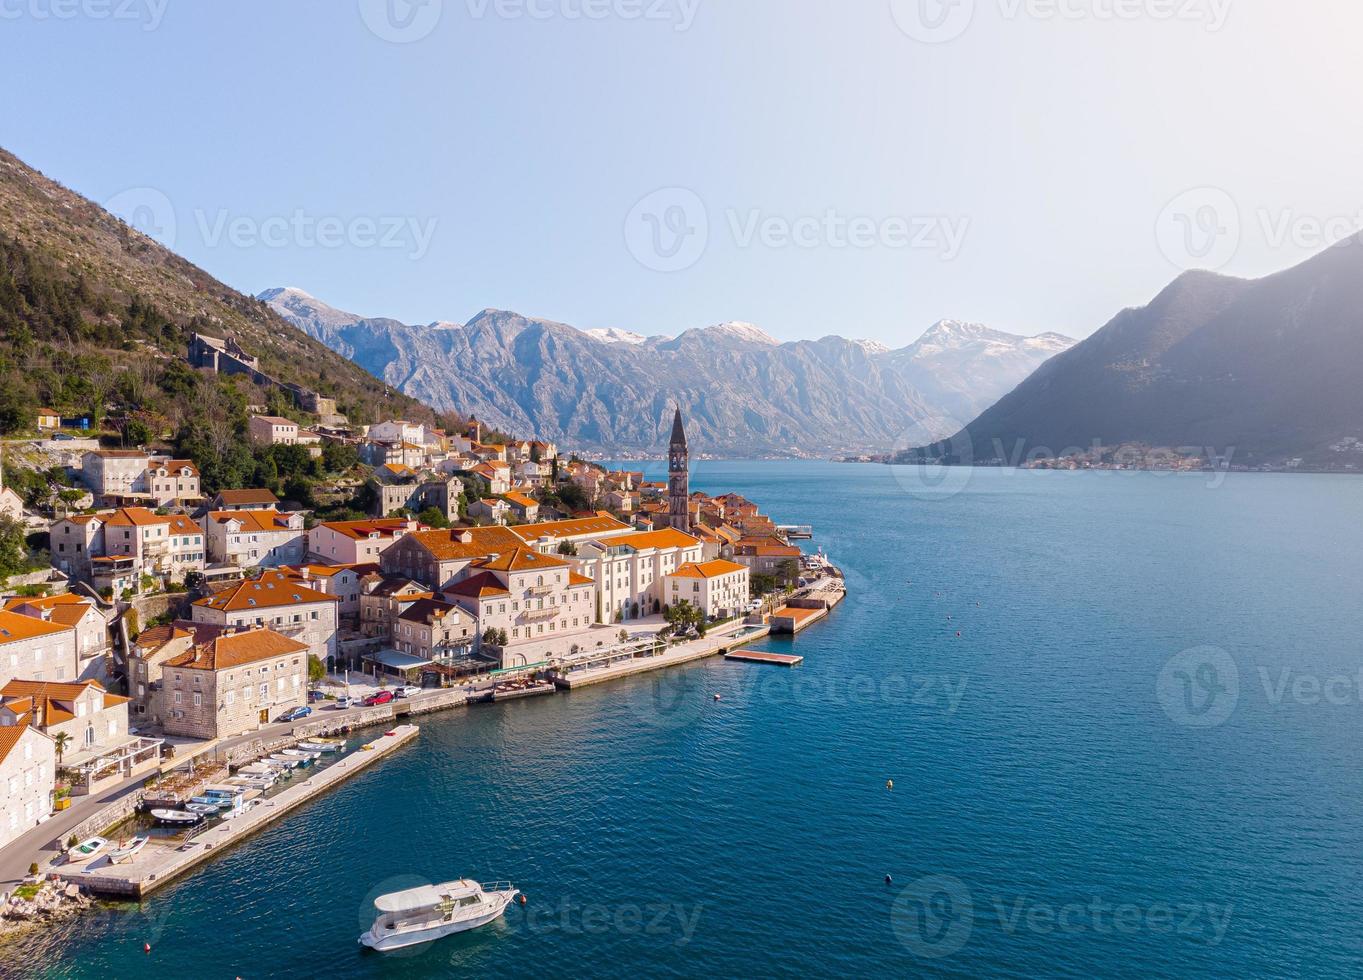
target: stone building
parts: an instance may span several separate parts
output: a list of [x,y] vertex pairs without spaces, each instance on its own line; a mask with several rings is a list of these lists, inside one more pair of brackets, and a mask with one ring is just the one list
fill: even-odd
[[186,650],[165,660],[161,667],[160,706],[158,712],[166,734],[198,738],[227,738],[262,728],[293,708],[306,704],[308,644],[291,639],[269,628],[259,627],[223,633],[190,645]]
[[37,825],[51,813],[55,783],[55,748],[53,740],[27,724],[0,727],[0,849]]

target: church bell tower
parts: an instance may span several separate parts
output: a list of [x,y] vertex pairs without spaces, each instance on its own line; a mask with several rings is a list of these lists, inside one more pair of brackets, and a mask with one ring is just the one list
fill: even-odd
[[674,417],[669,447],[668,497],[669,501],[668,524],[671,528],[690,533],[689,500],[689,453],[679,405]]

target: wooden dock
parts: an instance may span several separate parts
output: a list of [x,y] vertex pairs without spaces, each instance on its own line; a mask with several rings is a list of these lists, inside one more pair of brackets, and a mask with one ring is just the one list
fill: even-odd
[[66,879],[96,894],[126,898],[141,898],[284,816],[291,811],[374,764],[417,736],[418,728],[413,725],[401,725],[366,744],[363,748],[293,784],[275,796],[262,800],[241,816],[218,823],[179,846],[167,846],[153,840],[130,862],[114,865],[102,856],[80,872],[62,874]]
[[783,654],[763,651],[743,650],[735,650],[725,654],[725,659],[752,663],[769,664],[791,667],[802,663],[804,656]]

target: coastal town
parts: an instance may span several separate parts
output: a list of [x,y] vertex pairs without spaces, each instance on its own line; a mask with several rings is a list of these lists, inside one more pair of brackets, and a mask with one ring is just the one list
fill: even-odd
[[[35,438],[6,450],[40,449],[56,486],[39,504],[0,482],[0,520],[45,543],[47,566],[9,577],[0,606],[0,926],[79,911],[94,895],[139,896],[206,859],[213,845],[244,836],[416,736],[408,717],[446,708],[554,693],[725,653],[752,663],[798,663],[799,659],[741,650],[770,633],[794,634],[826,615],[844,596],[841,574],[820,552],[800,548],[811,528],[779,525],[739,493],[711,496],[689,487],[690,448],[680,407],[672,413],[665,482],[579,458],[548,441],[495,431],[470,417],[451,427],[395,418],[354,426],[329,398],[304,390],[273,391],[269,404],[254,405],[243,431],[252,451],[277,467],[338,474],[330,487],[278,479],[271,485],[206,486],[206,461],[98,437],[89,419],[44,408],[34,420]],[[187,363],[206,375],[244,375],[258,391],[274,384],[236,342],[194,334]],[[371,725],[388,727],[388,735],[362,743],[346,737]]]

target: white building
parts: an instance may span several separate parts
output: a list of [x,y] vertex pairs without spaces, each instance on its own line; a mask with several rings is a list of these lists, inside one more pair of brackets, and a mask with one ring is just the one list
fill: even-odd
[[579,572],[597,583],[600,594],[601,622],[633,619],[658,613],[669,600],[664,588],[664,579],[687,563],[700,562],[703,557],[703,543],[691,534],[668,528],[654,531],[613,533],[593,538],[577,545],[577,555],[569,557]]
[[248,431],[251,441],[258,445],[294,445],[299,443],[300,425],[286,418],[274,416],[253,416],[249,420]]
[[264,571],[258,579],[249,579],[214,595],[197,601],[192,605],[192,622],[231,627],[265,626],[308,647],[311,654],[324,661],[336,654],[338,598],[310,588],[293,574],[277,570]]
[[40,681],[76,681],[79,673],[76,630],[72,627],[40,618],[9,611],[0,611],[0,687],[17,677]]
[[300,563],[305,556],[307,540],[303,512],[283,513],[270,509],[260,510],[212,511],[203,518],[209,561],[243,567],[269,567]]
[[52,739],[26,724],[0,727],[0,848],[39,824],[51,812],[55,778],[55,746]]
[[308,556],[333,564],[351,564],[377,562],[381,553],[404,535],[421,527],[415,520],[400,518],[375,518],[367,520],[322,522],[308,532]]
[[700,563],[687,563],[666,578],[667,605],[675,605],[684,600],[701,609],[705,616],[710,619],[734,616],[744,609],[750,597],[748,566],[721,559]]

